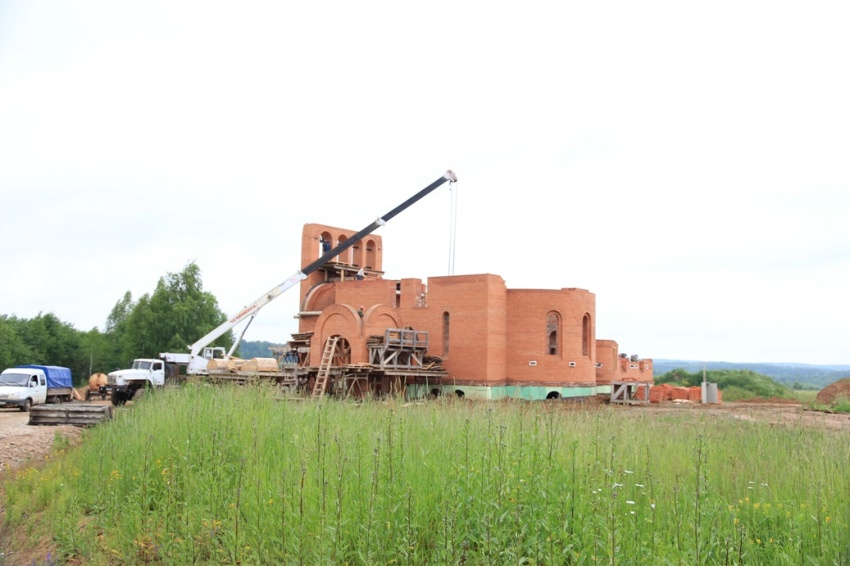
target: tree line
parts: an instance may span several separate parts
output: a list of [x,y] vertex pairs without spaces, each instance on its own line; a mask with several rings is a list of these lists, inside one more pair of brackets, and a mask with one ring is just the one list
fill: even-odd
[[[160,352],[187,352],[187,346],[226,320],[226,315],[221,311],[213,294],[203,290],[200,268],[192,261],[181,272],[168,274],[160,278],[153,293],[147,293],[134,300],[129,290],[116,303],[107,317],[103,332],[96,327],[86,331],[76,330],[72,324],[61,320],[54,313],[40,314],[30,320],[12,315],[0,315],[0,369],[26,364],[55,365],[70,368],[76,385],[85,384],[92,373],[111,371],[128,367],[135,357],[157,358]],[[231,331],[214,341],[212,345],[229,347],[234,339]]]

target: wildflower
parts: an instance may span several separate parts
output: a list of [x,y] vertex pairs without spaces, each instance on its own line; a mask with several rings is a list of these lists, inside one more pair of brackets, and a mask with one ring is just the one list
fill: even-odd
[[636,487],[641,488],[645,488],[645,485],[641,484],[635,484]]
[[635,472],[628,470],[624,470],[624,473],[627,474],[632,474]]
[[627,504],[631,505],[635,505],[635,502],[631,500],[627,500],[626,503]]

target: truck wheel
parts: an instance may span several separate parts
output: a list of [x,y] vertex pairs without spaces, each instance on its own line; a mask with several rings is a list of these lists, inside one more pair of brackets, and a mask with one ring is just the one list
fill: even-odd
[[117,390],[113,390],[111,396],[111,402],[113,406],[120,406],[125,404],[126,400],[123,394]]
[[57,396],[53,398],[53,403],[56,404],[62,404],[63,400],[63,397],[61,396]]
[[24,403],[20,408],[21,411],[25,412],[29,412],[32,406],[32,400],[30,399],[26,399]]

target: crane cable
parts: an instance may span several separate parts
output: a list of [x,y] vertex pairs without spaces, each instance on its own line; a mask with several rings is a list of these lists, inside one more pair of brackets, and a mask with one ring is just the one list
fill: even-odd
[[449,190],[451,194],[450,204],[449,249],[449,256],[448,275],[450,276],[454,275],[456,242],[457,207],[457,191],[455,182],[450,182],[449,186]]

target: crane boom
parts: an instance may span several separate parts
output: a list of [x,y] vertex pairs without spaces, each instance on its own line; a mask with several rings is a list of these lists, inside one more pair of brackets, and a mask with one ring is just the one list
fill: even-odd
[[[402,203],[335,247],[326,252],[319,258],[295,273],[278,285],[238,312],[190,346],[188,372],[193,373],[206,370],[206,359],[197,360],[199,353],[212,342],[244,321],[252,319],[263,307],[283,293],[303,280],[310,274],[320,268],[332,259],[360,241],[400,213],[446,182],[456,182],[458,177],[449,169],[444,175]],[[232,352],[241,339],[241,334],[230,352]]]

